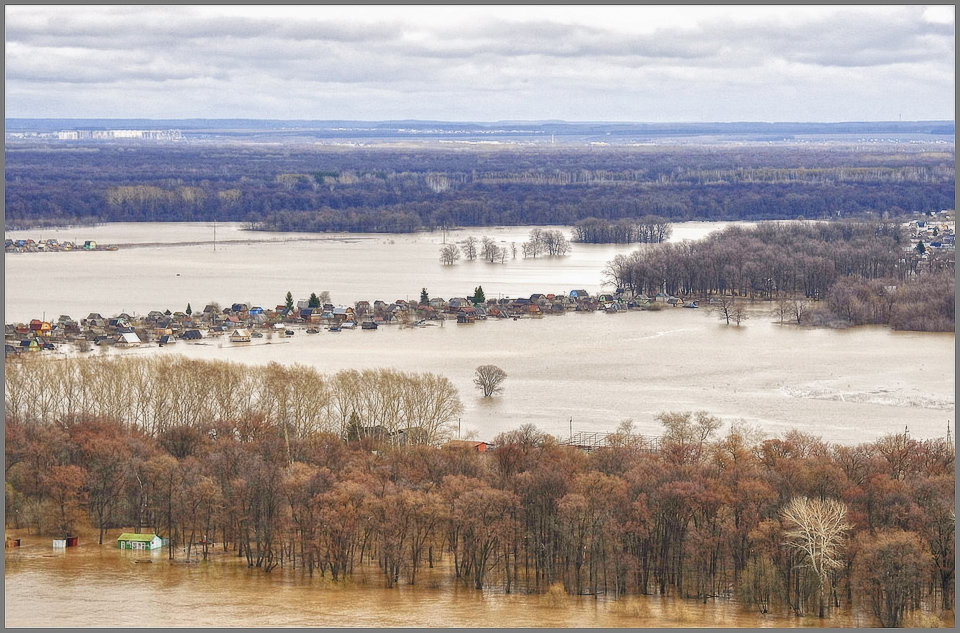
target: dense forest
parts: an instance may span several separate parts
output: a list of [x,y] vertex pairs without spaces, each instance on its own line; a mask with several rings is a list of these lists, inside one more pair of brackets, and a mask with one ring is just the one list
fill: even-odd
[[788,300],[816,299],[818,309],[805,313],[801,305],[791,305],[789,310],[800,323],[887,324],[901,330],[955,331],[955,252],[920,252],[912,246],[902,226],[892,222],[843,222],[766,223],[753,228],[734,226],[712,233],[702,240],[650,245],[627,256],[619,255],[605,267],[606,277],[620,288],[652,295],[661,292],[685,296],[726,296]]
[[156,144],[95,143],[63,145],[19,142],[6,144],[6,221],[8,228],[43,222],[74,223],[96,221],[245,221],[255,228],[286,231],[348,231],[407,232],[439,226],[570,225],[589,217],[610,221],[656,215],[671,221],[787,219],[915,214],[954,207],[954,150],[932,145],[746,145],[609,147],[521,146],[446,148],[438,145],[366,147],[208,143]]
[[[499,435],[482,454],[471,442],[445,442],[443,434],[398,442],[396,434],[354,435],[357,424],[317,412],[337,410],[334,399],[372,405],[353,411],[366,427],[380,409],[372,392],[415,389],[416,377],[400,374],[365,376],[355,381],[276,367],[254,368],[223,362],[129,359],[7,363],[6,518],[9,526],[63,536],[82,526],[152,530],[170,539],[169,558],[241,557],[255,574],[282,567],[341,581],[371,574],[388,586],[420,582],[422,570],[436,567],[471,588],[609,596],[624,600],[638,594],[660,594],[699,600],[732,599],[760,611],[828,616],[851,607],[886,626],[936,623],[954,605],[954,451],[951,441],[912,439],[906,431],[854,446],[835,445],[796,431],[772,439],[741,422],[724,427],[707,413],[666,412],[658,416],[663,431],[657,443],[638,435],[624,422],[605,446],[588,453],[527,426]],[[212,410],[158,424],[143,424],[142,408],[160,411],[168,397],[208,402]],[[66,397],[46,388],[54,380],[100,373],[106,376],[83,394],[83,406],[41,402]],[[110,377],[123,374],[141,387],[119,392]],[[415,398],[398,413],[383,414],[383,419],[401,421],[415,409]],[[307,404],[299,414],[280,413],[279,402]]]

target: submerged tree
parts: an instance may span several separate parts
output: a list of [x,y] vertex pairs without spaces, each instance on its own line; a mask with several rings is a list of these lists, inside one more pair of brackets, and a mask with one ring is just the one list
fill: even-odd
[[470,236],[465,239],[464,244],[464,251],[467,259],[471,261],[477,259],[477,238],[473,236]]
[[476,368],[476,375],[474,379],[474,384],[483,392],[483,396],[487,397],[503,391],[502,384],[507,376],[506,372],[500,368],[494,365],[483,365]]
[[863,535],[854,566],[854,581],[881,626],[888,628],[903,626],[904,616],[916,607],[916,597],[920,592],[922,584],[926,581],[931,557],[923,543],[915,533],[898,530],[882,530],[874,536]]
[[449,244],[442,247],[440,251],[440,260],[445,265],[453,265],[460,259],[461,255],[460,248],[455,244]]
[[801,555],[804,567],[811,569],[817,581],[818,591],[818,613],[821,618],[825,616],[826,598],[826,590],[830,573],[843,567],[842,549],[845,535],[852,527],[846,520],[846,508],[844,504],[834,499],[810,499],[806,497],[796,497],[782,511],[781,516],[789,528],[785,533],[786,544]]

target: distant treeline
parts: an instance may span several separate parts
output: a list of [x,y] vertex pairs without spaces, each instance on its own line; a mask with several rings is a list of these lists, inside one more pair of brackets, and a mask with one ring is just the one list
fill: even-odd
[[657,216],[648,215],[638,219],[625,218],[615,221],[611,221],[590,217],[576,223],[573,229],[573,241],[584,243],[660,243],[668,240],[673,230],[668,220]]
[[628,256],[618,255],[606,268],[607,277],[618,286],[639,293],[655,294],[659,292],[687,296],[724,295],[767,298],[799,296],[824,301],[830,315],[840,322],[852,324],[881,323],[908,330],[952,331],[955,327],[955,252],[930,252],[924,256],[912,248],[901,224],[886,222],[803,222],[762,224],[754,228],[730,227],[693,242],[660,244],[637,251]]
[[20,143],[6,145],[6,223],[22,227],[41,220],[73,224],[88,217],[104,221],[245,221],[255,228],[286,231],[406,232],[441,226],[571,225],[590,217],[608,221],[656,215],[671,221],[784,219],[915,214],[954,207],[954,153],[951,147],[939,152],[872,147],[866,150],[795,146],[722,148],[715,146],[656,147],[447,149],[349,148],[247,145],[32,144]]

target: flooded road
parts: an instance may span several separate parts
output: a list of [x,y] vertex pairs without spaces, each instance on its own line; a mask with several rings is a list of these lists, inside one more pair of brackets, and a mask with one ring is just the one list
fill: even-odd
[[[494,627],[745,627],[846,626],[867,624],[846,613],[824,621],[781,614],[762,616],[729,601],[712,601],[705,605],[692,601],[633,596],[619,600],[588,597],[567,597],[557,602],[538,594],[504,594],[495,590],[478,591],[452,582],[448,569],[424,570],[418,585],[385,589],[376,568],[357,574],[355,580],[340,584],[279,568],[268,574],[247,568],[245,562],[228,555],[200,564],[169,563],[166,551],[149,553],[117,550],[111,543],[118,533],[110,533],[111,545],[97,546],[93,538],[77,547],[54,553],[47,538],[24,537],[24,547],[6,551],[5,627],[39,626],[80,627],[106,626],[171,627],[351,626]],[[152,560],[148,565],[136,560]]]

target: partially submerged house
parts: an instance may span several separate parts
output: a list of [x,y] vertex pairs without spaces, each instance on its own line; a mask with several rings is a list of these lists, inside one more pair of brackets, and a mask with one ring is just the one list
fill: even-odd
[[232,343],[236,343],[251,342],[251,334],[249,330],[245,329],[236,329],[230,336],[230,340]]
[[145,534],[123,533],[117,538],[118,549],[147,550],[159,549],[162,545],[162,539],[154,533]]
[[118,335],[116,346],[126,348],[139,347],[141,344],[141,340],[137,334],[133,332],[124,332]]

